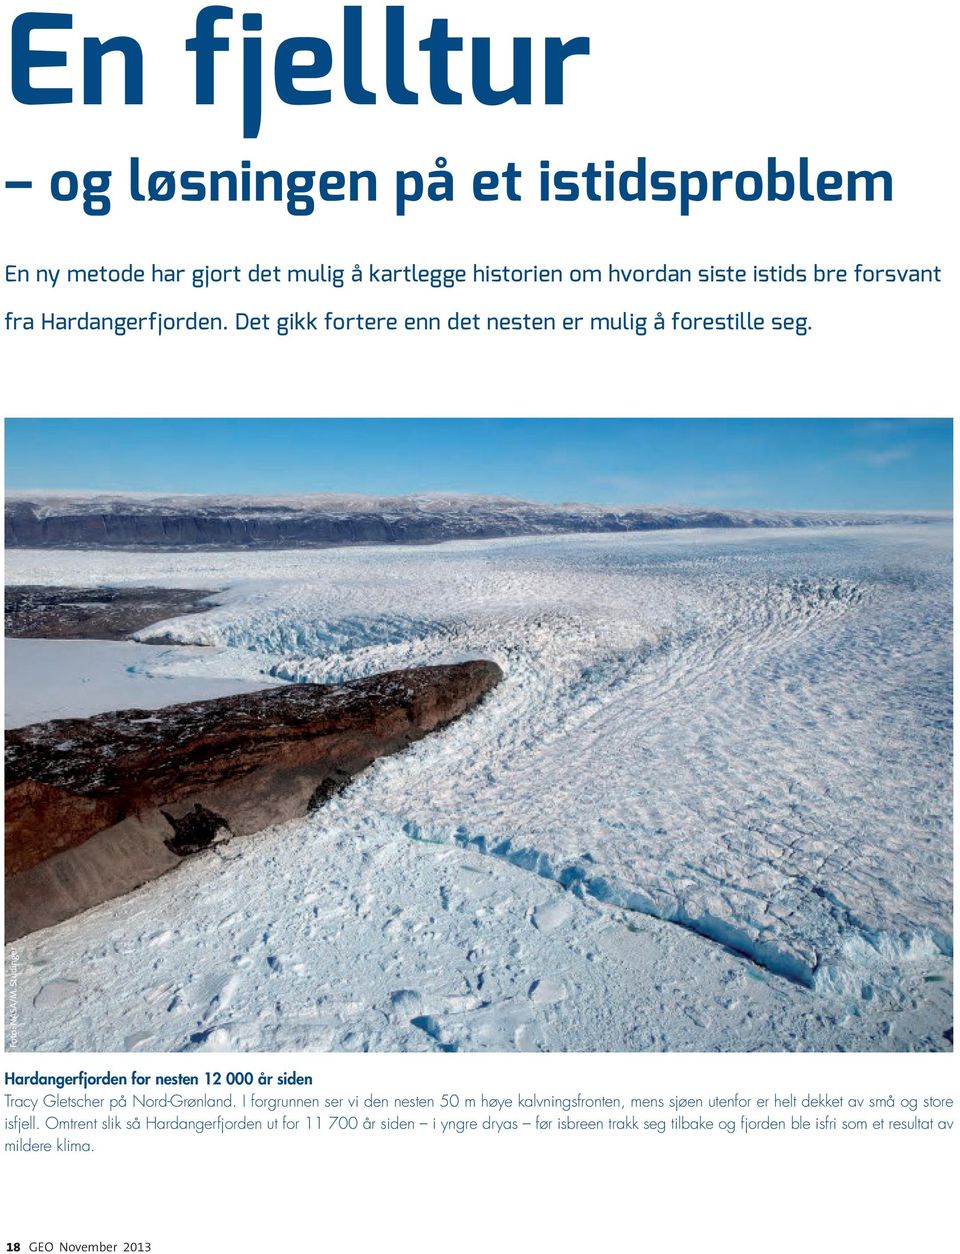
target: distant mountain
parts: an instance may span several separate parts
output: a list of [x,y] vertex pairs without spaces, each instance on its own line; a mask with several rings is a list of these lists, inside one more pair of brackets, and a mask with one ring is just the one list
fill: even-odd
[[326,547],[365,544],[425,544],[453,540],[533,535],[639,531],[686,528],[798,527],[860,525],[887,522],[930,522],[944,515],[736,510],[661,506],[609,506],[578,503],[548,504],[501,497],[446,494],[419,494],[397,497],[326,494],[282,497],[16,492],[6,494],[5,545],[18,548],[195,549]]

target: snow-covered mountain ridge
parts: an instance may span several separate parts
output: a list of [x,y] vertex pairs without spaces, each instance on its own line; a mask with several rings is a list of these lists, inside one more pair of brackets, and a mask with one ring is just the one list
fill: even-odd
[[665,529],[838,526],[899,522],[927,522],[943,517],[932,513],[874,513],[743,510],[674,506],[616,506],[581,503],[548,504],[503,497],[442,493],[425,493],[394,497],[330,494],[268,497],[242,496],[170,495],[15,491],[6,494],[5,543],[8,548],[286,548],[376,544],[425,544],[452,540],[595,532],[627,532]]

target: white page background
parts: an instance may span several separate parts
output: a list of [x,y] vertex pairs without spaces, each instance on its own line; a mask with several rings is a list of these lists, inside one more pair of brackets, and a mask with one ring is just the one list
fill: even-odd
[[[808,314],[815,329],[807,337],[456,336],[186,336],[0,335],[4,414],[21,416],[338,415],[949,415],[955,370],[956,173],[951,141],[956,48],[953,5],[924,3],[544,4],[406,4],[410,36],[444,13],[462,34],[591,35],[592,56],[568,63],[566,106],[549,110],[334,105],[296,110],[273,101],[258,141],[242,140],[239,99],[229,80],[238,52],[218,58],[219,106],[200,110],[191,103],[193,63],[182,48],[200,3],[50,3],[45,9],[75,12],[71,65],[83,35],[132,34],[145,48],[147,97],[143,108],[25,108],[11,103],[3,57],[3,178],[34,178],[33,192],[3,192],[3,262],[24,266],[416,264],[573,265],[942,265],[941,287],[752,288],[467,290],[219,291],[4,286],[4,308],[27,313],[332,309],[342,312],[576,312],[752,310]],[[950,1246],[956,1141],[889,1133],[856,1140],[807,1132],[792,1138],[495,1137],[284,1140],[261,1147],[242,1138],[184,1140],[176,1157],[165,1140],[138,1139],[89,1156],[4,1162],[18,1238],[149,1239],[155,1251],[577,1247],[616,1241],[638,1248],[892,1251]],[[311,1070],[315,1093],[574,1090],[628,1093],[957,1092],[954,1056],[493,1056],[249,1058],[244,1066]],[[568,166],[611,157],[628,166],[639,154],[663,168],[759,168],[773,154],[788,168],[806,154],[815,168],[889,169],[895,178],[892,204],[702,204],[683,220],[673,205],[476,204],[468,195],[470,174],[513,160],[532,173],[542,156]],[[123,167],[134,153],[150,168],[236,168],[245,156],[264,168],[374,168],[385,176],[379,205],[325,205],[311,218],[291,218],[280,205],[132,205],[123,195]],[[441,153],[460,180],[456,204],[416,206],[400,221],[389,204],[389,173],[401,166],[428,170]],[[114,210],[99,220],[44,193],[51,171],[114,168]],[[265,40],[307,33],[337,36],[340,6],[286,2],[265,9]],[[128,1070],[133,1057],[44,1057],[36,1066]],[[142,1070],[204,1072],[212,1057],[136,1059]],[[6,1065],[33,1069],[34,1058],[7,1056]],[[380,22],[368,21],[373,66]]]

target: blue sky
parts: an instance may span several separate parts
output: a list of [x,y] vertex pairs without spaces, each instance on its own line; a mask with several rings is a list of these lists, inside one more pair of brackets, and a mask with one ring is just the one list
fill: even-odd
[[384,494],[445,490],[515,496],[535,500],[610,503],[672,503],[761,508],[944,509],[952,508],[952,426],[948,420],[916,419],[156,419],[8,419],[5,424],[7,487],[262,494],[338,491]]

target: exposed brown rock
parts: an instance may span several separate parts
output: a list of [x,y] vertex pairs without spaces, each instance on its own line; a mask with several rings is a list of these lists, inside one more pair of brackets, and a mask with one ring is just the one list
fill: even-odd
[[212,592],[200,590],[149,587],[107,587],[85,588],[56,586],[10,585],[5,588],[5,636],[15,638],[124,640],[132,633],[164,620],[210,609]]
[[133,889],[177,865],[185,854],[207,847],[227,835],[246,835],[317,809],[375,759],[398,750],[462,715],[499,682],[503,674],[493,662],[476,661],[393,672],[341,685],[294,685],[151,711],[130,710],[28,726],[7,732],[6,819],[6,913],[8,941]]

